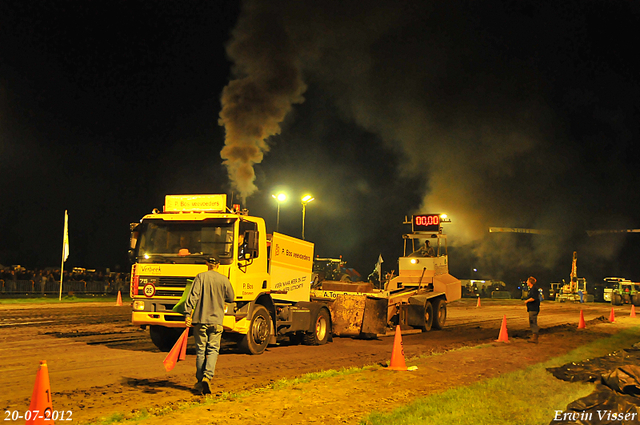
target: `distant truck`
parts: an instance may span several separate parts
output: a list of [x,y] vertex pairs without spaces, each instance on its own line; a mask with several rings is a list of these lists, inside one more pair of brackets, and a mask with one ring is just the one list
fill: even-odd
[[315,284],[322,282],[323,280],[348,282],[361,281],[362,279],[360,274],[355,269],[346,267],[346,261],[343,261],[342,257],[338,258],[324,258],[316,257],[313,261],[313,280]]
[[235,302],[226,305],[223,323],[224,337],[237,340],[241,349],[250,354],[260,354],[279,337],[287,336],[293,340],[318,345],[327,343],[331,337],[331,315],[326,303],[310,300],[310,287],[314,248],[312,243],[277,233],[269,237],[263,218],[250,216],[236,204],[230,210],[226,204],[226,194],[209,195],[166,195],[163,212],[156,210],[131,225],[130,249],[129,254],[132,265],[131,279],[132,323],[143,328],[148,327],[152,341],[160,350],[167,351],[173,346],[185,326],[185,316],[174,310],[192,279],[199,273],[207,270],[205,259],[213,256],[220,261],[219,272],[228,277],[235,291]]
[[556,300],[556,298],[561,291],[561,288],[565,285],[564,281],[562,282],[554,282],[550,283],[549,295],[549,299],[552,300]]
[[603,295],[602,297],[604,302],[612,302],[612,296],[614,288],[618,288],[618,283],[622,281],[627,281],[629,280],[624,278],[618,277],[605,277],[603,281]]
[[611,304],[614,305],[631,304],[635,306],[640,306],[640,283],[633,282],[625,279],[616,281],[611,289]]
[[[449,274],[446,236],[443,232],[442,225],[446,219],[439,214],[422,214],[412,216],[411,222],[405,219],[405,224],[412,224],[412,232],[404,235],[404,256],[398,259],[398,275],[386,282],[383,289],[375,289],[372,282],[354,282],[324,281],[321,285],[312,289],[312,299],[330,303],[335,335],[369,336],[386,333],[387,329],[400,325],[405,328],[410,327],[426,331],[443,328],[447,317],[447,303],[461,299],[461,282]],[[424,256],[420,248],[426,240],[430,240],[434,256]]]

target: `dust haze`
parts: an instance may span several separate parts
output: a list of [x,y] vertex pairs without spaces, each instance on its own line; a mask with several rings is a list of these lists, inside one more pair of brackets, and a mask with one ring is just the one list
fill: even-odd
[[[434,213],[447,212],[453,221],[446,229],[453,243],[470,251],[480,269],[505,270],[557,267],[559,263],[569,269],[572,250],[596,260],[609,261],[619,250],[625,238],[618,236],[598,240],[586,238],[586,230],[596,228],[622,228],[639,225],[627,211],[638,199],[620,183],[620,171],[630,171],[627,158],[631,134],[624,129],[631,117],[616,102],[616,94],[625,93],[632,77],[616,69],[617,63],[609,61],[606,66],[585,62],[584,56],[594,53],[606,62],[607,36],[584,27],[603,13],[597,2],[567,2],[562,10],[544,2],[383,2],[347,2],[245,1],[243,14],[227,50],[235,65],[235,76],[223,93],[223,110],[220,121],[227,130],[227,143],[221,154],[235,186],[246,197],[255,191],[253,166],[260,163],[269,149],[269,137],[281,131],[280,125],[294,103],[300,103],[308,86],[330,97],[341,118],[376,135],[400,159],[397,171],[399,176],[421,176],[426,188],[421,205],[414,212]],[[547,229],[550,235],[488,234],[489,226]],[[624,13],[626,3],[617,2],[615,10]],[[597,90],[594,80],[607,85]]]

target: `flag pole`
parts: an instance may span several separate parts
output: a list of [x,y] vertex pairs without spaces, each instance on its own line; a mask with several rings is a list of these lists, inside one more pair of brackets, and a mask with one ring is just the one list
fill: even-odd
[[59,298],[60,302],[61,300],[64,271],[64,264],[69,254],[68,226],[68,213],[65,209],[65,215],[63,237],[63,243],[62,258],[60,274]]

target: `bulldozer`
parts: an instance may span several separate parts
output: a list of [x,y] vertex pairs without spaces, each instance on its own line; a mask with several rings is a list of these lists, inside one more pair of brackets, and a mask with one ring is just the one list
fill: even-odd
[[381,289],[374,288],[373,282],[350,282],[325,280],[311,290],[312,299],[326,301],[329,305],[333,320],[333,334],[337,336],[354,336],[367,338],[381,335],[398,325],[405,329],[411,328],[426,331],[444,328],[447,315],[447,304],[461,298],[461,281],[449,274],[448,263],[447,238],[442,225],[451,221],[442,214],[420,214],[412,216],[410,221],[406,216],[403,224],[411,226],[411,232],[403,235],[404,247],[403,256],[398,259],[398,275],[384,282]]

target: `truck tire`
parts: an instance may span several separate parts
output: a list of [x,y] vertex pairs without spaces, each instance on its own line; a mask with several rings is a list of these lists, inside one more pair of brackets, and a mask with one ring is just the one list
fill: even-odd
[[611,301],[612,305],[622,305],[622,297],[620,294],[616,293],[612,293]]
[[248,354],[257,355],[263,353],[267,346],[271,337],[271,317],[268,311],[264,306],[256,304],[253,308],[248,332],[242,339],[239,344],[240,349]]
[[432,327],[434,318],[433,309],[433,307],[429,299],[425,301],[424,310],[424,317],[425,319],[423,327],[422,325],[422,330],[426,332],[430,331]]
[[306,333],[303,337],[303,343],[306,345],[322,345],[326,344],[329,338],[330,334],[331,325],[330,316],[326,309],[323,308],[319,310],[313,323],[315,323],[314,330]]
[[640,294],[636,294],[631,297],[632,301],[632,304],[635,306],[640,306]]
[[179,338],[183,331],[183,328],[170,328],[158,325],[150,325],[150,335],[151,339],[154,344],[160,351],[167,352],[171,350]]
[[433,328],[438,330],[443,328],[445,324],[447,315],[447,307],[446,302],[443,298],[439,298],[433,301],[433,312],[434,316],[433,321]]

